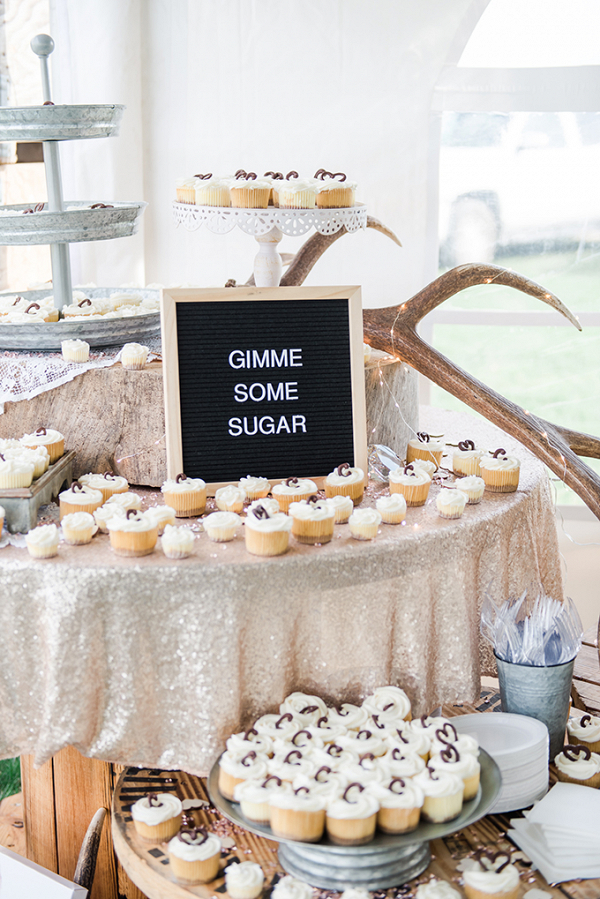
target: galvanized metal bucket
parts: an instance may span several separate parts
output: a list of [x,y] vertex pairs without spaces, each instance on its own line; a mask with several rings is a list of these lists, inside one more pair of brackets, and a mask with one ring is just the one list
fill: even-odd
[[560,752],[564,744],[564,739],[569,710],[570,696],[574,664],[575,659],[559,665],[543,667],[531,666],[507,662],[496,656],[502,711],[533,717],[545,724],[548,728],[550,740],[549,753],[551,761]]

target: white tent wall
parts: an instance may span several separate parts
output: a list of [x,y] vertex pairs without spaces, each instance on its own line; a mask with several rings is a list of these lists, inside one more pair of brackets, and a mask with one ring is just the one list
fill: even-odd
[[[230,173],[240,167],[259,172],[295,169],[310,176],[319,166],[343,172],[359,182],[359,199],[401,238],[403,250],[374,231],[344,237],[329,250],[310,275],[307,284],[362,283],[365,306],[382,306],[406,299],[434,277],[437,269],[437,236],[431,211],[436,202],[437,147],[430,114],[433,92],[444,65],[453,64],[487,0],[269,0],[72,0],[51,0],[51,28],[57,47],[52,61],[56,100],[75,103],[119,102],[127,105],[120,136],[109,140],[73,142],[63,148],[63,177],[66,197],[104,201],[142,198],[148,202],[142,235],[128,240],[72,246],[74,282],[92,281],[105,286],[128,282],[192,283],[204,286],[221,285],[231,276],[242,283],[250,275],[257,244],[239,230],[218,237],[204,229],[192,234],[174,226],[171,211],[175,178],[199,172]],[[280,251],[294,252],[303,239],[283,238]]]

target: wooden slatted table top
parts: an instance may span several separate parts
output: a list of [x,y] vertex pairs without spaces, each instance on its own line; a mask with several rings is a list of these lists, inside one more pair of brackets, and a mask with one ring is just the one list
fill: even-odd
[[[268,898],[273,887],[285,873],[278,862],[277,843],[257,836],[234,825],[226,819],[212,806],[206,788],[206,779],[193,776],[180,771],[163,771],[156,769],[127,768],[122,773],[116,786],[113,799],[112,829],[115,848],[120,861],[130,877],[150,899],[190,899],[197,896],[206,899],[228,899],[223,875],[211,884],[191,886],[176,882],[171,872],[165,844],[155,846],[145,842],[136,833],[130,813],[131,804],[150,791],[175,791],[184,804],[187,814],[192,814],[197,824],[215,832],[223,841],[221,871],[229,864],[250,860],[261,865],[265,875],[264,899]],[[411,899],[419,883],[427,882],[431,877],[449,881],[463,897],[457,865],[474,850],[483,847],[494,850],[516,849],[506,838],[510,817],[518,816],[520,812],[511,812],[506,815],[491,815],[470,826],[447,837],[431,842],[432,862],[425,872],[407,885],[371,895],[378,899]],[[600,880],[574,881],[555,887],[549,886],[540,874],[531,870],[531,862],[521,853],[515,856],[515,864],[522,873],[519,899],[536,886],[555,899],[600,899]],[[442,713],[447,717],[476,712],[500,711],[500,694],[484,691],[477,707],[468,705],[443,707]],[[330,899],[339,895],[325,890],[315,890],[316,899]]]
[[576,707],[595,715],[600,715],[600,661],[598,651],[598,636],[596,628],[591,628],[584,634],[582,647],[575,661],[572,691],[573,702]]

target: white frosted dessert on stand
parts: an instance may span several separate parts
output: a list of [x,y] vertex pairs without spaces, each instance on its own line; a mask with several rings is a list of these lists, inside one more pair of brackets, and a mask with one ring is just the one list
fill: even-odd
[[207,883],[216,879],[218,875],[221,849],[221,842],[215,834],[208,832],[203,828],[189,827],[182,827],[178,834],[169,841],[168,848],[168,853],[171,870],[177,879],[186,883]]
[[78,339],[64,340],[61,343],[62,356],[65,361],[78,363],[87,362],[89,359],[90,344],[85,341]]
[[257,864],[249,861],[245,861],[238,864],[230,864],[225,870],[226,885],[227,891],[231,899],[256,899],[261,894],[263,887],[265,878],[261,867]]
[[169,839],[177,833],[181,822],[182,804],[178,797],[170,793],[155,793],[151,792],[131,805],[131,813],[137,833],[145,839],[154,842],[161,842]]

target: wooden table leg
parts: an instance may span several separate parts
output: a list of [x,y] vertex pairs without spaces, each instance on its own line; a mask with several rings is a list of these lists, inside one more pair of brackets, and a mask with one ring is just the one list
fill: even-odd
[[[31,860],[69,879],[73,877],[79,852],[87,827],[98,808],[103,807],[110,811],[115,773],[112,764],[84,757],[72,747],[66,747],[39,769],[34,769],[32,756],[21,757],[21,766],[24,802],[27,855]],[[129,880],[122,869],[118,870],[110,833],[110,824],[107,820],[102,833],[92,894],[92,899],[144,899],[143,895]],[[113,766],[120,771],[120,766]]]

